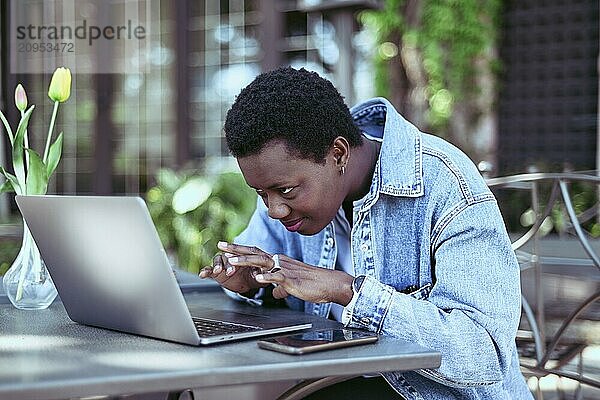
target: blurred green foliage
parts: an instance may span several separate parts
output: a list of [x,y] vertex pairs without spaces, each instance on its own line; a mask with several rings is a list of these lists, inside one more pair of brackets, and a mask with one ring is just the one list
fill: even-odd
[[[392,39],[393,34],[401,32],[405,30],[405,21],[401,11],[406,0],[385,0],[383,3],[383,8],[379,10],[371,10],[361,12],[359,19],[366,26],[375,32],[376,43],[379,48],[386,42]],[[392,88],[390,86],[387,72],[389,59],[390,58],[376,50],[374,59],[375,67],[375,88],[377,95],[384,97],[391,97],[389,92]]]
[[0,277],[3,276],[13,263],[22,245],[22,220],[20,214],[13,214],[3,218],[0,222]]
[[21,239],[17,240],[4,240],[0,241],[0,276],[3,276],[4,274],[10,267],[14,261],[20,249],[21,245]]
[[179,268],[195,273],[205,266],[210,265],[213,257],[218,251],[216,246],[218,241],[230,241],[245,228],[255,208],[256,202],[256,192],[247,186],[241,174],[230,172],[222,173],[211,176],[203,176],[195,172],[178,172],[168,169],[161,169],[157,175],[157,184],[146,192],[146,201],[161,240],[168,253],[176,258],[176,262]]
[[[598,193],[598,186],[592,183],[579,181],[581,182],[574,182],[570,184],[570,193],[571,199],[575,213],[579,216],[581,225],[592,237],[596,238],[600,237],[600,225],[597,217],[595,213],[597,209]],[[560,232],[570,229],[571,225],[566,211],[562,205],[561,207],[555,205],[552,210],[551,217],[555,231]],[[581,218],[584,213],[590,216],[587,218]],[[592,209],[596,206],[596,210]]]
[[477,63],[489,62],[492,70],[498,72],[500,68],[499,58],[489,53],[499,35],[501,19],[502,0],[426,0],[410,5],[414,8],[417,3],[420,11],[413,14],[413,20],[408,21],[406,16],[407,0],[384,0],[382,9],[365,11],[360,16],[360,21],[375,32],[378,49],[375,53],[376,91],[379,96],[390,97],[390,90],[395,90],[389,82],[388,67],[392,58],[391,53],[381,50],[392,42],[401,50],[396,53],[400,56],[404,47],[417,48],[422,58],[422,67],[427,78],[426,95],[429,103],[428,120],[432,127],[441,128],[445,126],[452,115],[453,105],[458,101],[462,101],[480,89],[473,79],[477,74]]
[[[508,231],[515,233],[524,233],[535,223],[536,217],[535,213],[531,207],[531,193],[527,190],[501,189],[495,189],[494,192],[498,200]],[[579,181],[570,183],[569,191],[572,204],[582,227],[591,237],[596,238],[600,237],[600,224],[596,213],[598,205],[598,185],[587,182]],[[549,234],[573,234],[574,232],[561,196],[559,195],[549,215],[539,229],[542,236]],[[539,201],[537,208],[540,214],[545,211],[552,187],[549,182],[538,182],[538,195]]]

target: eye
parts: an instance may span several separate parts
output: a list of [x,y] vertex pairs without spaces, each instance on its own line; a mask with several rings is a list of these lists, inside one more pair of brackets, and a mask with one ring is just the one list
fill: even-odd
[[281,193],[285,195],[285,194],[289,194],[294,188],[295,187],[288,187],[290,188],[285,188],[279,189]]

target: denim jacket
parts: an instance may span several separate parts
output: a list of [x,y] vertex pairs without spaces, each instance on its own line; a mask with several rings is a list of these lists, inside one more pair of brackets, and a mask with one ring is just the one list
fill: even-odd
[[[366,134],[383,140],[369,192],[355,218],[351,234],[351,243],[354,274],[367,276],[347,313],[350,317],[346,326],[365,329],[417,343],[440,352],[442,356],[440,368],[405,372],[386,372],[381,375],[406,399],[532,399],[519,368],[515,337],[520,317],[520,288],[519,267],[495,199],[474,165],[460,150],[440,138],[422,133],[400,115],[386,99],[376,97],[350,109],[355,123]],[[264,204],[258,199],[257,208],[246,230],[236,239],[237,243],[256,246],[270,253],[282,253],[316,267],[334,269],[337,252],[333,223],[316,235],[304,236],[287,231],[282,224],[269,218]],[[324,317],[328,315],[331,304],[314,304],[289,296],[288,307]],[[402,293],[410,287],[422,288],[416,296]]]

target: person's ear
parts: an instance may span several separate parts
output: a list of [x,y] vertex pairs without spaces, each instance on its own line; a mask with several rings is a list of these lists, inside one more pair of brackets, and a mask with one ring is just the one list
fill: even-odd
[[335,162],[335,166],[339,168],[344,167],[344,169],[347,164],[350,156],[350,146],[346,138],[339,136],[334,141],[332,147],[331,153]]
[[338,171],[340,176],[344,175],[346,168],[350,155],[350,146],[347,140],[343,137],[339,136],[334,141],[331,152],[334,160],[334,166]]

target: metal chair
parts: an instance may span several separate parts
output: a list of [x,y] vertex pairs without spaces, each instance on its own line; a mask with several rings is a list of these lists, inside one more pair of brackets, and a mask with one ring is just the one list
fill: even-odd
[[[582,398],[582,384],[600,389],[600,379],[584,375],[582,353],[587,344],[579,340],[565,340],[565,333],[582,314],[595,302],[600,298],[600,291],[596,286],[596,291],[580,303],[562,322],[559,328],[551,336],[546,329],[543,287],[543,270],[550,267],[565,269],[586,268],[587,273],[600,276],[600,258],[582,225],[598,215],[600,203],[596,203],[584,211],[576,212],[570,192],[570,188],[575,183],[590,185],[597,191],[600,187],[600,176],[590,173],[531,173],[511,176],[487,179],[488,186],[497,194],[503,190],[529,191],[531,205],[535,218],[529,230],[513,242],[512,246],[518,258],[522,272],[533,268],[534,280],[535,309],[531,307],[527,299],[522,297],[523,312],[529,327],[529,331],[519,330],[518,343],[521,350],[526,346],[528,339],[533,341],[533,358],[521,356],[521,366],[527,374],[540,377],[552,374],[577,381],[576,399]],[[544,255],[541,249],[543,242],[541,229],[551,214],[559,215],[565,222],[558,232],[563,243],[570,237],[575,237],[577,242],[584,248],[586,258],[574,257],[568,254],[550,256]],[[550,190],[544,207],[540,208],[541,197],[544,188]],[[579,356],[576,372],[567,370],[567,365]],[[544,396],[538,385],[535,396],[540,399]]]

